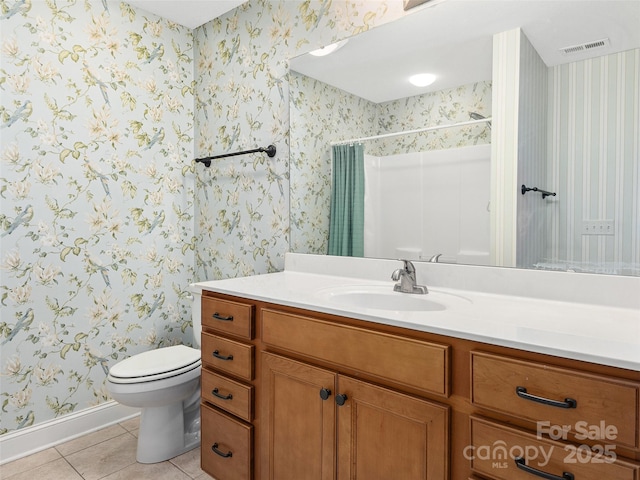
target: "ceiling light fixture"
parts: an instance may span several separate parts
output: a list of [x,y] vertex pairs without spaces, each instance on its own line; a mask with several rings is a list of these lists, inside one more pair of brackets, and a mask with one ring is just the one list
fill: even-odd
[[414,85],[420,87],[424,87],[432,84],[436,80],[436,76],[432,74],[426,73],[422,73],[414,75],[409,78],[409,82]]
[[347,43],[348,39],[345,39],[340,41],[315,50],[308,52],[314,56],[325,56],[330,54],[336,51],[342,47]]

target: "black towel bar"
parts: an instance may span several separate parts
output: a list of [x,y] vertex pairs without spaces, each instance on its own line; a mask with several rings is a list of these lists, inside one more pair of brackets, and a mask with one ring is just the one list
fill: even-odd
[[521,192],[523,196],[527,191],[532,191],[541,193],[543,199],[548,196],[556,196],[556,192],[550,192],[543,190],[540,189],[536,187],[530,188],[527,187],[523,184],[521,187]]
[[274,157],[276,153],[276,149],[275,145],[270,145],[265,148],[263,147],[249,150],[218,155],[195,159],[195,162],[199,162],[203,163],[206,167],[210,167],[211,163],[211,160],[234,156],[242,155],[247,154],[261,152],[267,153],[268,157]]

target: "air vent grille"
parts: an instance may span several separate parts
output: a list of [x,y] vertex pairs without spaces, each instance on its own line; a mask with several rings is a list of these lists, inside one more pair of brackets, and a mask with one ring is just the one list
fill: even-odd
[[560,50],[563,54],[567,55],[574,54],[581,52],[585,52],[593,49],[605,47],[609,45],[609,38],[598,40],[585,43],[561,48]]

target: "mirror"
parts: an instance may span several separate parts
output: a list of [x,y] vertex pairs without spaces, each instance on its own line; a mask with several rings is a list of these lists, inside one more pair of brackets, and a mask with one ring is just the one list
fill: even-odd
[[[290,60],[290,200],[291,252],[325,254],[327,250],[331,181],[331,143],[443,125],[442,129],[364,141],[365,151],[380,163],[375,177],[387,196],[373,202],[386,207],[372,214],[397,243],[373,255],[392,259],[402,255],[425,261],[439,253],[444,262],[498,265],[491,251],[497,241],[489,219],[499,207],[489,201],[507,186],[517,193],[517,223],[496,227],[515,230],[518,257],[510,266],[640,276],[640,226],[638,166],[639,99],[638,73],[640,69],[640,1],[532,1],[446,0],[407,11],[404,17],[351,38],[340,49],[322,58],[306,54]],[[491,112],[505,94],[495,91],[493,47],[494,35],[518,29],[543,63],[544,105],[535,112],[521,102],[517,122],[536,124],[543,134],[520,133],[516,147],[518,153],[545,136],[540,155],[510,179],[495,170],[495,152],[512,139],[499,128],[502,112]],[[452,149],[457,163],[418,158],[423,170],[392,179],[385,171],[407,169],[404,155]],[[432,72],[439,76],[429,87],[412,87],[405,80],[411,73]],[[473,146],[491,150],[490,164],[467,161],[463,153]],[[519,193],[521,183],[556,193],[545,197],[535,192]],[[416,206],[430,205],[417,215]],[[537,177],[527,171],[537,167]],[[449,237],[437,237],[447,229]],[[523,78],[519,81],[533,83],[533,79]],[[492,116],[492,123],[480,120]]]

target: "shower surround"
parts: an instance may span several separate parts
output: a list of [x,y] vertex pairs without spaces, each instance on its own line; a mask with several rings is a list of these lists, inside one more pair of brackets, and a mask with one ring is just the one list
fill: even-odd
[[413,260],[428,260],[434,255],[441,254],[439,262],[486,265],[489,261],[490,244],[489,231],[489,215],[491,148],[489,144],[465,147],[376,157],[365,153],[365,219],[364,234],[365,256],[377,258],[405,258]]

